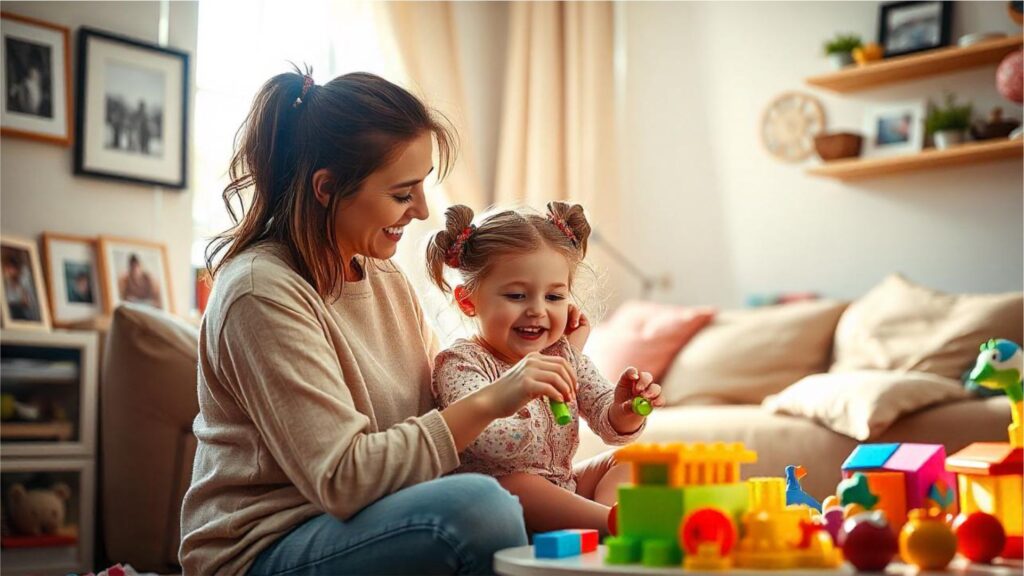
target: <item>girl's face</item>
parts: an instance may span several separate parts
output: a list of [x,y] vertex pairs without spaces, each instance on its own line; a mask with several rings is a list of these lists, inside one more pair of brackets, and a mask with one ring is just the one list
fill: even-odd
[[528,254],[499,259],[475,291],[460,302],[460,307],[465,311],[476,316],[479,322],[480,337],[495,355],[509,363],[517,362],[530,352],[540,351],[555,343],[564,333],[567,322],[569,304],[570,265],[564,255],[546,245]]
[[413,140],[402,150],[393,162],[371,174],[353,196],[341,202],[335,216],[335,233],[339,249],[347,262],[356,254],[377,259],[388,259],[394,255],[405,228],[413,219],[424,220],[429,214],[424,192],[423,181],[433,169],[432,160],[433,145],[431,133],[426,132]]

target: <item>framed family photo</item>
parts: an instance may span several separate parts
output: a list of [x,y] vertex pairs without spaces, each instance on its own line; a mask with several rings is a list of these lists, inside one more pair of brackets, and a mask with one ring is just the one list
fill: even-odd
[[884,156],[916,153],[922,150],[924,139],[924,125],[925,105],[924,101],[910,101],[868,108],[865,113],[863,129],[865,137],[864,144],[864,156]]
[[46,290],[35,243],[22,239],[4,236],[0,238],[0,264],[2,264],[3,280],[0,284],[0,318],[5,328],[19,328],[42,330],[50,330],[50,318],[46,300]]
[[947,46],[950,42],[953,6],[951,1],[908,1],[885,3],[880,6],[879,21],[879,44],[883,47],[885,58],[919,52]]
[[0,132],[6,136],[14,136],[67,146],[72,142],[71,117],[70,37],[68,28],[6,12],[0,12],[0,53],[3,61],[0,67]]
[[100,280],[98,262],[97,243],[94,238],[66,235],[47,232],[43,234],[43,263],[46,275],[53,326],[60,327],[68,326],[104,315],[107,311]]
[[98,241],[99,263],[102,289],[105,295],[107,310],[112,310],[121,302],[131,302],[150,306],[173,313],[174,311],[166,246],[160,243],[143,240],[101,236]]
[[75,173],[132,182],[178,188],[186,187],[186,169],[189,57],[187,53],[83,27],[78,34],[76,103],[78,136],[75,143]]

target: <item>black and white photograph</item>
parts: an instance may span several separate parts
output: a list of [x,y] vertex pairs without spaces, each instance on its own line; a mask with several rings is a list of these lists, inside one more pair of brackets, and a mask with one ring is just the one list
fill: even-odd
[[883,48],[886,57],[915,53],[949,45],[952,13],[951,3],[942,1],[913,1],[884,4],[880,7],[879,42]]
[[50,330],[50,319],[45,298],[45,286],[35,245],[30,241],[16,238],[4,237],[0,241],[0,261],[3,277],[0,283],[0,292],[3,296],[0,300],[0,317],[4,327]]
[[96,239],[44,231],[42,241],[43,261],[49,292],[49,299],[53,326],[66,327],[95,318],[104,314],[106,310],[100,280]]
[[181,189],[186,186],[189,55],[184,52],[135,39],[82,27],[78,33],[78,60],[76,94],[78,136],[75,147],[75,173],[84,175]]
[[67,29],[47,23],[4,12],[2,16],[2,49],[3,59],[0,82],[2,97],[0,104],[2,134],[41,140],[66,145],[70,143],[70,90],[68,62],[69,36]]
[[107,63],[105,96],[106,104],[106,136],[104,144],[107,149],[116,149],[151,156],[163,156],[162,133],[165,84],[164,76],[161,72],[135,66],[129,63],[112,60]]

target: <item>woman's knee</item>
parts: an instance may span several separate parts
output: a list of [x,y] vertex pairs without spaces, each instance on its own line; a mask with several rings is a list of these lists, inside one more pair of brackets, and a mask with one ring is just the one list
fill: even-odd
[[504,548],[525,545],[527,541],[522,508],[518,499],[502,487],[494,478],[478,474],[457,474],[444,479],[449,484],[446,488],[446,492],[452,500],[448,503],[456,509],[450,518],[451,529],[467,537],[463,541],[472,543],[479,551],[492,553]]

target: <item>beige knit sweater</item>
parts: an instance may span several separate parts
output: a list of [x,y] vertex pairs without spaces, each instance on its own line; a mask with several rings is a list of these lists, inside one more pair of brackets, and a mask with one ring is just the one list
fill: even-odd
[[431,364],[438,347],[408,280],[391,262],[364,261],[364,279],[345,284],[339,300],[328,304],[289,264],[283,249],[265,246],[251,249],[228,263],[219,274],[200,332],[198,388],[200,411],[193,425],[198,444],[191,486],[183,500],[180,557],[185,575],[243,574],[259,553],[301,522],[324,512],[346,519],[377,499],[405,487],[441,476],[459,465],[453,438],[440,413],[433,409],[430,388]]

